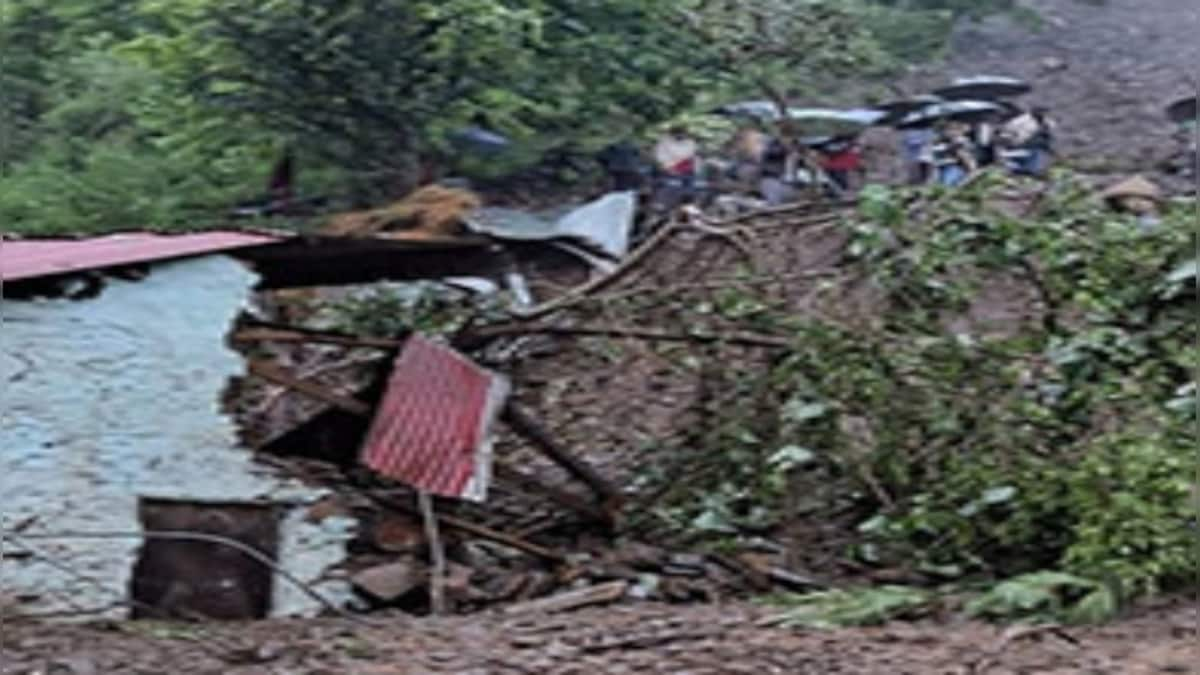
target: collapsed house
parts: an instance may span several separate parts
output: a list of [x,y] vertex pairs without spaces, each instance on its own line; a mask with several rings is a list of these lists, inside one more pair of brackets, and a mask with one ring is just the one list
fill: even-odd
[[[592,267],[624,252],[632,219],[632,196],[603,199],[599,211],[603,231],[598,254],[562,243],[562,238],[588,239],[587,213],[564,219],[566,231],[550,226],[506,238],[502,218],[472,232],[431,238],[421,233],[388,233],[388,237],[296,236],[273,233],[217,232],[171,236],[136,233],[90,239],[0,241],[0,279],[4,291],[0,369],[5,385],[0,427],[6,506],[0,520],[4,538],[0,594],[16,599],[22,614],[114,614],[129,605],[132,615],[236,619],[305,614],[348,601],[351,583],[334,569],[343,561],[357,525],[352,513],[316,514],[330,491],[284,467],[259,461],[259,449],[304,455],[329,435],[328,419],[351,417],[350,433],[325,439],[342,461],[362,452],[361,463],[379,474],[441,496],[483,500],[491,479],[490,424],[501,414],[507,383],[446,348],[414,335],[388,344],[390,370],[374,384],[377,407],[356,396],[328,392],[279,366],[254,357],[246,343],[282,339],[263,300],[281,289],[468,277],[507,285],[528,304],[519,270]],[[302,393],[323,411],[259,447],[248,447],[227,402],[231,383],[254,377]],[[372,587],[369,573],[354,585]]]

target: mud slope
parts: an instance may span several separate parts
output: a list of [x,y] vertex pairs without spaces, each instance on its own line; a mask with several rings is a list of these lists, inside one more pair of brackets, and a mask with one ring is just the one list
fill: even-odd
[[1023,4],[1043,15],[1043,26],[1036,31],[1003,17],[960,27],[947,62],[917,71],[905,84],[915,88],[940,83],[949,77],[977,74],[1009,74],[1029,79],[1037,88],[1026,102],[1048,106],[1060,123],[1060,149],[1067,160],[1097,173],[1144,170],[1170,148],[1171,125],[1162,117],[1166,103],[1195,91],[1200,77],[1200,3],[1195,0],[1107,0],[1102,6],[1086,0],[1029,0]]

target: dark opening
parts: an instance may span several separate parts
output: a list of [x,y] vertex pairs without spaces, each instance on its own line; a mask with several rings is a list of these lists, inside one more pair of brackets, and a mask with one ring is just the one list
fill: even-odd
[[236,547],[217,542],[157,537],[153,533],[195,533],[224,537],[250,547],[275,562],[277,555],[281,510],[271,503],[207,502],[143,497],[139,502],[139,518],[146,536],[133,570],[130,590],[132,618],[241,620],[265,618],[270,614],[273,585],[273,570]]

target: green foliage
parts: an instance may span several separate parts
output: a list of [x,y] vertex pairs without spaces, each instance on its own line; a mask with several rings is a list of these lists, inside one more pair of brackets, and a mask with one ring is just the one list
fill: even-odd
[[473,318],[477,320],[500,313],[505,296],[500,294],[483,298],[473,297],[470,292],[433,282],[413,282],[402,284],[377,285],[357,291],[324,306],[316,319],[324,327],[352,334],[385,338],[392,338],[410,331],[416,331],[426,334],[452,334]]
[[[1121,597],[1149,594],[1191,583],[1200,558],[1195,517],[1194,433],[1200,328],[1194,318],[1189,211],[1170,212],[1160,227],[1147,233],[1136,222],[1104,210],[1074,178],[1060,173],[1032,207],[1011,198],[1020,185],[994,176],[956,193],[873,189],[865,190],[858,217],[846,224],[848,266],[885,295],[886,302],[866,320],[781,316],[770,310],[754,315],[755,326],[788,326],[795,346],[766,373],[738,371],[725,374],[741,405],[716,409],[704,438],[686,440],[704,456],[724,458],[663,509],[681,523],[700,517],[726,525],[719,533],[847,512],[859,514],[856,556],[865,563],[911,568],[934,579],[996,579],[1051,569],[1106,583]],[[1005,312],[984,292],[999,285],[1026,316]],[[1099,613],[1112,599],[1096,595],[1079,611]]]
[[[824,0],[711,3],[694,0],[599,0],[587,3],[564,0],[283,0],[249,5],[233,0],[9,0],[0,15],[0,159],[0,216],[8,229],[29,233],[102,231],[130,227],[181,228],[216,224],[229,204],[255,195],[284,145],[298,153],[303,176],[317,175],[313,186],[345,203],[369,203],[406,190],[423,167],[446,167],[482,177],[509,174],[549,158],[585,154],[622,137],[641,137],[667,120],[691,116],[733,96],[814,95],[839,86],[843,78],[870,75],[925,50],[909,37],[940,41],[954,8]],[[451,145],[448,133],[468,123],[490,127],[515,139],[511,150],[492,156],[472,156]],[[119,168],[128,175],[106,186],[103,172]]]
[[1110,587],[1086,578],[1053,571],[1041,571],[1015,577],[1000,583],[990,590],[967,603],[966,610],[970,616],[994,619],[1015,619],[1079,624],[1103,622],[1115,615],[1119,606],[1117,594]]
[[786,611],[771,619],[771,623],[785,626],[824,629],[852,626],[877,625],[891,620],[916,618],[928,611],[937,598],[933,593],[912,587],[886,585],[877,587],[833,590],[803,594],[789,594],[769,599],[771,604],[786,607]]

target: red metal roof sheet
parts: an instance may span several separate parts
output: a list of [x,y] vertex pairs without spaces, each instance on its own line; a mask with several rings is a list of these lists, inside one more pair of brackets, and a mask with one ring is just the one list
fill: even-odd
[[164,235],[149,233],[130,233],[83,239],[58,239],[0,240],[0,280],[15,281],[122,265],[162,260],[217,252],[279,242],[280,238],[268,235],[238,232],[204,232],[175,235]]
[[384,475],[433,494],[483,501],[490,477],[490,429],[508,392],[507,382],[503,377],[481,368],[456,351],[415,334],[407,342],[395,362],[385,395],[366,438],[361,455],[363,464]]

